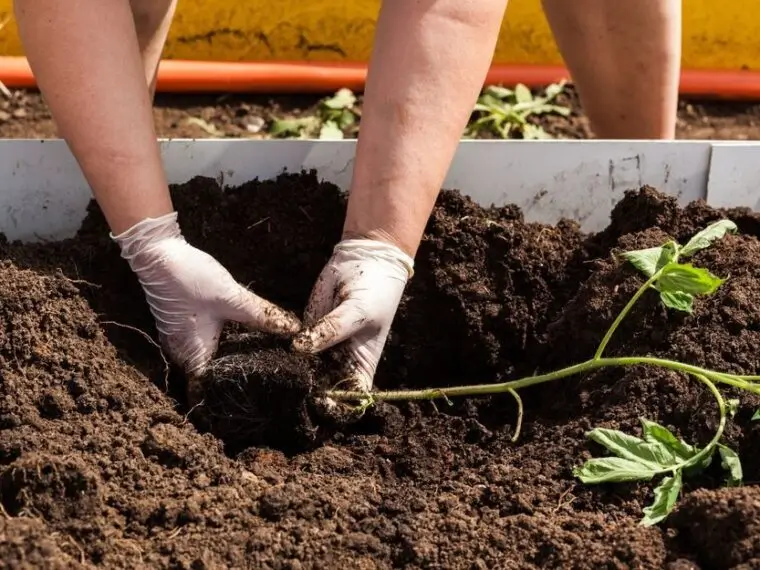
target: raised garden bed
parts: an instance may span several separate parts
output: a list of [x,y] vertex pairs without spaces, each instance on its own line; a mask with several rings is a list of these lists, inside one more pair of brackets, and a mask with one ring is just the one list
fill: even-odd
[[[662,424],[690,443],[704,446],[714,434],[719,418],[709,389],[681,373],[643,366],[602,369],[523,390],[524,422],[515,442],[516,405],[511,395],[370,406],[361,418],[335,422],[309,403],[322,378],[309,361],[296,361],[287,354],[287,345],[255,337],[242,341],[235,326],[227,330],[222,354],[262,344],[284,358],[268,383],[219,383],[199,408],[188,409],[182,377],[167,372],[159,351],[143,334],[153,335],[153,323],[138,285],[110,239],[100,212],[93,206],[77,237],[65,242],[0,247],[0,391],[0,560],[13,568],[594,568],[751,568],[760,563],[759,422],[752,422],[760,397],[728,388],[723,394],[740,400],[721,441],[741,456],[745,485],[728,489],[719,459],[695,477],[687,478],[675,511],[657,526],[639,526],[643,509],[653,502],[652,482],[585,485],[572,473],[585,460],[605,453],[585,436],[591,428],[606,427],[640,435],[642,416]],[[760,217],[743,210],[720,212],[698,203],[684,209],[651,188],[642,188],[620,201],[605,232],[584,236],[571,221],[552,226],[524,223],[516,207],[485,210],[454,192],[442,193],[417,258],[417,272],[403,300],[375,382],[379,389],[420,388],[496,382],[552,370],[590,358],[608,326],[646,278],[614,253],[659,245],[671,238],[684,243],[709,223],[728,216],[739,227],[690,260],[727,280],[714,294],[696,299],[693,314],[665,310],[656,293],[644,294],[609,343],[608,355],[652,355],[737,374],[757,374],[760,364]],[[211,179],[196,179],[172,190],[187,240],[210,253],[259,294],[299,313],[341,230],[345,202],[336,188],[303,173],[223,191]]]

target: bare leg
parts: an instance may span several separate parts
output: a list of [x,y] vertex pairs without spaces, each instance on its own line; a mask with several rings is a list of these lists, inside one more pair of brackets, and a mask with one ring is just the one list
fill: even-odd
[[367,237],[393,243],[410,255],[414,256],[431,211],[489,68],[506,6],[506,0],[383,0],[365,92],[364,109],[343,237]]
[[155,92],[158,68],[174,14],[176,10],[177,0],[130,0],[139,45],[145,71],[146,80],[152,97]]
[[69,145],[96,197],[113,233],[119,234],[147,217],[159,217],[173,210],[155,135],[151,100],[145,78],[145,72],[129,0],[16,0],[13,6],[27,57],[61,135]]
[[576,85],[585,111],[589,117],[596,136],[602,138],[645,139],[667,139],[675,137],[675,130],[681,50],[681,0],[543,0],[543,5],[557,42]]

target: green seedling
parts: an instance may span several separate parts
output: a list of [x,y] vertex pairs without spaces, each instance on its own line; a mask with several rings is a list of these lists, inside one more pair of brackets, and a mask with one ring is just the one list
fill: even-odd
[[314,116],[279,119],[274,120],[269,131],[270,136],[281,137],[310,138],[312,134],[320,125],[319,119]]
[[319,136],[320,139],[343,139],[345,130],[354,128],[357,122],[358,112],[355,107],[356,101],[355,95],[349,89],[340,89],[333,97],[323,100],[319,106],[319,117],[322,124],[320,129]]
[[489,86],[483,91],[474,108],[475,119],[469,124],[464,135],[472,138],[485,131],[501,138],[510,138],[516,131],[525,139],[543,139],[552,138],[541,127],[528,122],[530,116],[549,114],[556,114],[567,117],[571,112],[569,108],[552,103],[564,89],[565,81],[548,86],[543,96],[534,96],[525,85],[519,84],[513,89],[497,86]]
[[279,119],[273,121],[270,131],[270,135],[278,137],[317,138],[335,140],[344,138],[344,131],[356,131],[359,112],[356,106],[356,97],[349,89],[340,89],[334,96],[324,99],[317,105],[316,114],[304,117]]
[[[679,439],[666,428],[650,420],[642,419],[642,438],[611,429],[595,428],[587,434],[589,438],[607,449],[613,456],[590,459],[574,469],[574,475],[587,484],[633,481],[648,481],[658,477],[663,477],[654,491],[654,501],[644,512],[641,524],[652,525],[662,521],[673,509],[680,494],[684,477],[692,476],[709,466],[717,450],[729,485],[739,485],[742,481],[742,470],[739,456],[720,442],[728,418],[735,414],[738,404],[736,400],[725,400],[717,385],[726,385],[760,395],[760,376],[743,376],[711,370],[677,361],[648,356],[605,357],[604,353],[613,335],[638,300],[649,291],[657,292],[662,303],[668,309],[691,313],[696,297],[712,295],[726,280],[685,261],[699,251],[709,247],[728,233],[736,233],[737,226],[727,219],[712,224],[694,236],[683,246],[672,240],[659,247],[621,253],[621,258],[638,269],[646,278],[610,326],[591,359],[556,371],[501,383],[406,391],[366,392],[331,390],[326,395],[334,400],[362,402],[447,399],[459,396],[478,396],[509,393],[517,399],[519,413],[515,432],[519,434],[522,406],[517,390],[608,367],[655,366],[686,374],[703,383],[716,399],[719,415],[719,424],[712,440],[701,449]],[[760,421],[760,409],[751,419]]]

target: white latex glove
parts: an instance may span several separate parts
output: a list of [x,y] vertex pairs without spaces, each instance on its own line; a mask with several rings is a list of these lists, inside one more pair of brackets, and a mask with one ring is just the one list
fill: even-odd
[[403,292],[408,280],[413,274],[413,258],[389,243],[365,239],[353,239],[340,242],[334,249],[333,255],[322,271],[312,291],[305,315],[306,329],[296,336],[293,343],[296,350],[311,353],[317,353],[344,341],[348,384],[340,389],[368,391],[372,388],[375,372]]
[[181,233],[177,220],[177,212],[157,218],[147,218],[118,236],[110,235],[121,247],[122,256],[127,260],[140,281],[158,329],[161,345],[174,363],[182,367],[188,376],[196,376],[202,372],[216,351],[224,322],[228,320],[239,322],[252,329],[282,335],[294,334],[302,328],[298,318],[256,295],[237,282],[226,269],[211,256],[187,243]]

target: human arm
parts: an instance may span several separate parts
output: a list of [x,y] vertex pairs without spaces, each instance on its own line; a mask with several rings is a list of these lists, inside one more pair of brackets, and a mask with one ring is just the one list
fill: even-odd
[[506,6],[505,0],[385,0],[382,4],[364,98],[364,106],[343,237],[316,284],[305,315],[306,330],[296,337],[296,349],[315,353],[346,340],[346,364],[356,387],[370,389],[377,365],[406,283],[426,224],[488,70]]
[[212,257],[188,244],[183,238],[172,205],[153,125],[152,104],[129,0],[16,0],[14,7],[24,50],[60,132],[74,154],[101,208],[114,237],[142,285],[156,322],[162,344],[171,359],[192,376],[200,372],[215,351],[224,320],[235,320],[267,332],[291,334],[300,329],[298,319],[258,297],[240,285]]

